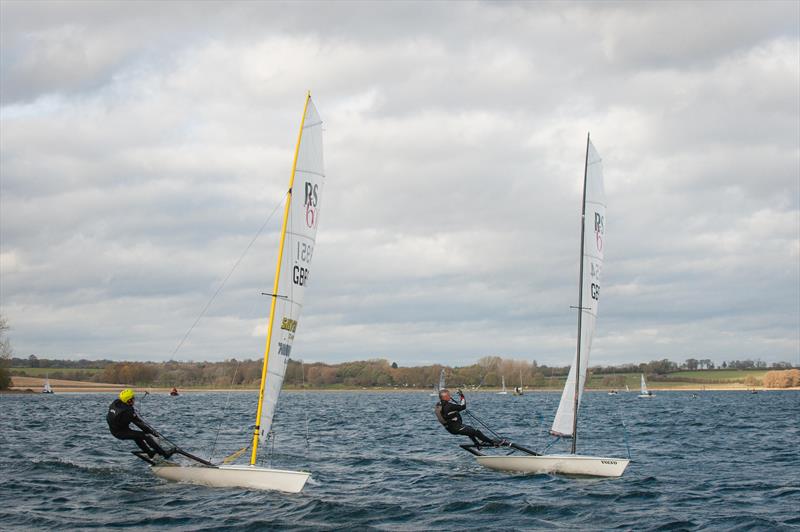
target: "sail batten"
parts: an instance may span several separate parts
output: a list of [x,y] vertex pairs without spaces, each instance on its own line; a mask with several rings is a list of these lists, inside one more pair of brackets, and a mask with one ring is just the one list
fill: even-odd
[[583,243],[580,256],[581,276],[579,283],[579,321],[578,342],[580,347],[576,349],[559,405],[550,433],[557,436],[574,439],[576,410],[578,411],[585,387],[589,358],[597,317],[604,253],[606,207],[601,160],[591,141],[587,139],[584,191],[582,210],[582,221]]
[[[322,122],[312,100],[308,94],[300,129],[289,186],[288,202],[285,209],[280,241],[273,294],[282,294],[280,298],[272,297],[259,400],[256,423],[258,439],[263,442],[268,438],[298,325],[306,288],[309,281],[324,182],[324,166],[322,146]],[[255,462],[257,445],[254,441],[251,463]]]

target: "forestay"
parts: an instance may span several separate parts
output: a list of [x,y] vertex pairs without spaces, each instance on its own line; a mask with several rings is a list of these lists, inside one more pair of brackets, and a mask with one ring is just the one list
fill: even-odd
[[262,412],[259,437],[263,442],[269,433],[302,309],[305,289],[308,285],[317,229],[320,217],[320,209],[324,180],[322,134],[322,122],[309,95],[302,125],[297,151],[296,163],[291,182],[291,194],[284,238],[281,245],[280,272],[278,277],[274,308],[271,314],[267,351],[267,371]]
[[[590,352],[597,316],[601,282],[605,233],[606,208],[601,159],[589,140],[587,144],[584,204],[584,233],[582,254],[583,270],[579,302],[580,321],[579,334],[580,349],[576,351],[551,430],[552,434],[563,437],[574,437],[573,431],[575,411],[576,374],[580,376],[577,404],[579,408],[585,384]],[[580,363],[578,368],[578,354]]]

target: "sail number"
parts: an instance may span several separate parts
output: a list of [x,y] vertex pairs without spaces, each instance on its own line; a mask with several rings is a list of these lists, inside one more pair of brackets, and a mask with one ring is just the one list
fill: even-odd
[[313,245],[300,242],[297,242],[296,259],[305,263],[310,263],[313,252]]
[[298,266],[294,266],[293,271],[293,280],[294,284],[301,286],[305,285],[308,279],[308,276],[310,272],[308,268]]
[[293,347],[289,344],[280,342],[278,344],[278,351],[281,356],[288,357],[290,356],[291,348]]
[[281,324],[281,329],[286,330],[292,332],[296,332],[297,325],[297,321],[291,318],[283,317]]
[[600,288],[599,284],[592,283],[591,286],[591,295],[592,299],[597,300],[599,300],[599,294]]

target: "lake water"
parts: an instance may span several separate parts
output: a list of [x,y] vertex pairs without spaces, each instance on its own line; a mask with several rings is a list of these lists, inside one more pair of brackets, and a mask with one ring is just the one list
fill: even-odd
[[[638,399],[635,393],[588,393],[582,410],[579,453],[626,457],[626,435],[633,461],[622,478],[604,480],[506,474],[484,469],[457,445],[467,439],[447,434],[433,416],[434,399],[426,393],[290,393],[283,394],[275,423],[277,441],[270,460],[274,467],[310,470],[313,475],[302,494],[216,489],[165,482],[151,475],[145,463],[130,454],[135,444],[111,438],[104,419],[111,394],[0,395],[0,530],[124,528],[189,530],[336,529],[348,530],[521,529],[657,529],[800,530],[800,392],[700,392],[695,399],[690,392],[658,392],[654,399]],[[137,402],[142,416],[186,449],[217,460],[247,443],[253,421],[256,393],[151,395]],[[553,393],[529,393],[522,397],[477,393],[468,395],[470,409],[499,432],[521,444],[541,450],[560,395]],[[557,443],[550,451],[563,451],[566,446]]]

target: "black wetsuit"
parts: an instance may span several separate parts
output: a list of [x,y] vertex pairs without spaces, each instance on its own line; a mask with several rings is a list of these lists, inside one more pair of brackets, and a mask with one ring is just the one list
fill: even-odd
[[471,426],[463,424],[461,416],[459,412],[466,409],[466,401],[462,398],[461,404],[457,404],[449,401],[440,400],[440,411],[445,427],[451,434],[468,436],[476,446],[485,445],[494,445],[495,441],[486,436],[479,430]]
[[[115,399],[109,407],[107,415],[107,421],[111,434],[118,439],[123,440],[134,440],[141,450],[148,454],[151,458],[157,453],[163,456],[168,456],[164,450],[154,439],[151,435],[153,431],[136,413],[133,406],[123,402],[119,399]],[[131,422],[143,430],[134,430],[129,427]]]

